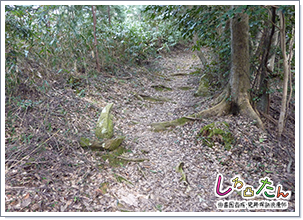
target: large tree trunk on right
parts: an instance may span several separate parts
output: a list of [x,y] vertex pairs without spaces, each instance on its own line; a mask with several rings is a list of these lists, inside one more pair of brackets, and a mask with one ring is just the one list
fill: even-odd
[[229,82],[228,87],[225,91],[225,98],[229,99],[229,101],[223,98],[221,102],[215,106],[211,108],[201,112],[195,115],[195,117],[200,117],[219,116],[231,113],[235,115],[239,113],[247,116],[252,119],[256,121],[257,126],[264,130],[262,121],[258,115],[252,107],[250,103],[250,98],[248,90],[250,89],[249,64],[249,30],[248,15],[244,13],[236,15],[231,21],[231,42],[232,64]]
[[249,25],[248,21],[249,19],[247,14],[244,13],[236,15],[232,20],[231,27],[231,42],[232,64],[230,80],[231,94],[231,111],[234,113],[240,113],[248,116],[256,121],[259,127],[263,128],[263,124],[261,120],[252,107],[250,103],[250,98],[248,90],[250,89],[249,60],[250,60],[249,53]]

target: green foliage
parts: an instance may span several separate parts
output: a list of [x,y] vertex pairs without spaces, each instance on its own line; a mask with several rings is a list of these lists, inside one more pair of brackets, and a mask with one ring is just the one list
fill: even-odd
[[[20,61],[28,56],[38,61],[42,61],[47,67],[55,71],[66,69],[68,71],[78,71],[81,69],[90,69],[88,64],[94,64],[95,58],[93,28],[92,7],[88,5],[36,6],[31,5],[27,6],[6,6],[6,58],[7,64],[16,66],[17,56]],[[180,33],[170,31],[169,24],[165,23],[158,19],[153,21],[148,20],[142,11],[146,6],[129,6],[119,5],[109,6],[97,5],[96,10],[97,23],[96,30],[98,43],[97,47],[103,70],[114,73],[121,69],[121,64],[126,63],[131,64],[140,63],[150,56],[154,56],[160,51],[176,44],[180,38]],[[111,20],[109,25],[109,15]]]
[[229,74],[230,64],[230,59],[226,59],[226,57],[230,57],[231,52],[230,47],[230,33],[228,25],[229,25],[228,20],[231,15],[228,10],[228,6],[214,6],[206,5],[184,6],[177,5],[173,6],[149,6],[145,9],[150,12],[150,18],[153,19],[159,17],[164,20],[169,20],[173,25],[175,30],[180,31],[184,39],[192,40],[195,34],[198,36],[198,40],[193,44],[192,50],[200,50],[201,47],[206,47],[217,54],[210,53],[213,60],[210,64],[206,66],[204,71],[208,74],[212,85],[216,85],[219,86],[225,84],[226,80],[227,80],[226,73]]
[[224,122],[214,122],[212,123],[207,125],[202,128],[197,135],[197,140],[202,139],[203,143],[209,147],[213,147],[215,145],[215,141],[223,145],[226,150],[230,150],[232,145],[234,142],[234,138],[231,132],[230,132],[228,123]]
[[[230,19],[236,14],[242,12],[249,14],[250,26],[250,43],[251,51],[254,51],[259,40],[256,35],[271,25],[268,21],[270,6],[247,6],[243,5],[232,8],[224,5],[196,5],[192,6],[180,5],[159,5],[145,6],[135,5],[131,6],[127,5],[97,5],[96,10],[97,23],[96,28],[97,45],[102,71],[113,75],[123,72],[125,65],[142,65],[151,57],[157,57],[162,52],[169,52],[171,48],[183,40],[192,41],[194,35],[198,35],[198,40],[192,44],[192,50],[198,50],[202,47],[208,48],[206,56],[212,61],[204,67],[204,73],[208,74],[209,85],[223,87],[227,83],[231,65],[230,28]],[[55,74],[59,75],[70,74],[77,72],[85,73],[87,78],[90,74],[96,77],[101,73],[96,72],[92,9],[91,5],[5,5],[5,81],[6,95],[10,96],[14,91],[18,91],[17,86],[22,82],[31,82],[30,86],[38,86],[38,90],[45,92],[48,86],[47,77],[52,78]],[[280,6],[277,11],[282,10],[286,16],[287,48],[292,37],[292,30],[295,20],[295,6]],[[254,75],[260,63],[260,57],[251,52],[251,79],[255,80]],[[75,83],[66,81],[75,88],[80,96],[85,96],[85,91]],[[277,60],[281,60],[280,51],[277,47]],[[295,66],[295,56],[290,64]],[[282,64],[277,72],[281,72]],[[53,74],[48,74],[47,70]]]
[[[250,20],[250,46],[251,56],[250,60],[251,68],[251,73],[252,87],[250,91],[253,102],[259,102],[264,93],[269,94],[279,92],[279,86],[272,86],[275,85],[279,85],[283,78],[284,73],[283,66],[283,58],[280,47],[280,43],[276,46],[271,45],[269,49],[269,54],[267,58],[270,58],[272,54],[276,55],[275,57],[274,72],[269,72],[265,74],[269,74],[266,79],[269,83],[270,86],[268,88],[260,87],[260,74],[266,71],[262,63],[264,58],[267,57],[262,57],[268,49],[264,47],[264,43],[263,42],[267,43],[266,40],[269,40],[269,34],[273,26],[270,15],[271,13],[272,15],[271,6],[250,6],[248,12]],[[289,49],[290,39],[295,36],[292,36],[292,30],[295,24],[295,6],[278,6],[275,11],[276,16],[275,19],[275,32],[279,33],[280,19],[278,15],[279,11],[285,12],[286,30],[287,53],[291,52]],[[290,63],[293,70],[295,66],[294,60],[294,56]],[[268,33],[266,37],[265,33]]]
[[[174,26],[174,30],[179,30],[184,38],[191,40],[196,33],[199,36],[197,42],[194,42],[192,49],[195,50],[200,50],[201,47],[207,47],[212,52],[211,63],[205,67],[204,72],[209,75],[210,85],[224,86],[227,82],[230,71],[231,64],[230,61],[231,54],[230,41],[230,19],[234,17],[237,13],[247,13],[249,16],[251,51],[254,51],[260,40],[256,37],[258,33],[264,31],[264,28],[271,25],[268,21],[270,6],[246,5],[235,6],[235,7],[215,5],[197,5],[193,6],[175,5],[155,5],[146,7],[145,12],[149,14],[150,19],[160,19],[171,22]],[[294,6],[281,6],[276,10],[281,10],[287,15],[286,22],[288,23],[287,28],[287,35],[289,40],[291,37],[291,30],[294,24]],[[252,69],[256,69],[260,64],[260,57],[253,54],[251,54],[251,59]]]

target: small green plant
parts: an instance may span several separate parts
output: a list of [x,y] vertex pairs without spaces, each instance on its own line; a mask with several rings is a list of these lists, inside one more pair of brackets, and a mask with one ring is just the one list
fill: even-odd
[[160,211],[161,213],[162,211],[162,205],[161,204],[157,204],[156,207],[156,209]]
[[203,127],[197,135],[197,139],[202,139],[203,143],[209,147],[213,147],[215,142],[217,142],[224,145],[225,150],[230,150],[232,145],[234,142],[234,138],[231,132],[230,132],[228,123],[224,122],[214,122],[212,123],[207,125]]
[[47,126],[47,130],[51,131],[52,129],[51,123],[49,122]]
[[38,101],[34,102],[33,101],[29,99],[30,100],[22,100],[18,102],[17,101],[17,106],[19,106],[24,110],[28,108],[31,108],[35,106],[36,105],[40,104],[42,101]]
[[21,136],[23,140],[23,143],[28,143],[29,144],[31,139],[33,138],[33,135],[29,134],[31,135],[26,136],[26,134],[24,134]]
[[82,89],[80,92],[77,88],[76,91],[79,97],[85,97],[85,89]]

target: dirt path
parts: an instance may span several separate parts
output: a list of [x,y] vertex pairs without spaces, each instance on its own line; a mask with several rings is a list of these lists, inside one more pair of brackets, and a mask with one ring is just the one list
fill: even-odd
[[[218,166],[214,163],[209,163],[207,157],[199,150],[200,146],[197,146],[194,142],[195,135],[199,129],[198,123],[193,123],[167,131],[159,132],[153,132],[149,124],[156,122],[172,120],[198,111],[195,104],[202,99],[193,96],[197,88],[199,77],[196,75],[189,74],[195,71],[195,67],[199,67],[199,63],[198,59],[193,57],[191,51],[166,59],[163,68],[161,75],[170,80],[159,79],[153,82],[149,81],[145,82],[141,94],[148,95],[155,97],[159,96],[167,98],[171,100],[160,104],[146,101],[143,101],[141,107],[134,107],[124,106],[122,110],[126,116],[116,122],[116,126],[120,128],[127,137],[126,146],[130,146],[132,153],[137,155],[142,154],[142,150],[149,152],[141,156],[148,157],[150,161],[141,163],[137,165],[132,163],[123,168],[120,168],[119,172],[124,172],[128,180],[135,184],[131,187],[127,184],[117,184],[109,188],[110,193],[116,194],[123,207],[129,210],[136,211],[167,211],[171,212],[188,211],[193,212],[214,210],[214,205],[215,198],[213,192],[215,177]],[[189,186],[183,181],[179,181],[181,177],[180,173],[176,172],[176,168],[180,162],[184,162],[184,171],[188,177]],[[157,91],[151,86],[160,84],[166,86],[172,89],[171,91]],[[177,73],[188,74],[184,75],[176,76]]]
[[[221,200],[214,195],[215,182],[218,173],[224,174],[224,186],[230,186],[229,180],[237,174],[242,173],[246,180],[254,183],[258,183],[260,175],[248,175],[248,168],[252,163],[257,167],[258,162],[248,155],[250,151],[255,155],[261,154],[255,151],[254,145],[242,141],[243,155],[237,153],[240,148],[234,148],[230,151],[226,151],[220,145],[210,148],[196,141],[196,136],[202,127],[214,121],[228,122],[236,138],[246,135],[243,141],[250,139],[249,133],[261,138],[267,138],[248,120],[240,116],[236,117],[229,116],[213,119],[207,119],[200,121],[194,121],[182,126],[155,133],[151,128],[150,123],[172,120],[197,112],[208,107],[208,102],[199,97],[195,97],[194,93],[198,87],[199,75],[189,74],[194,72],[199,65],[199,60],[189,51],[183,51],[163,60],[162,66],[161,77],[144,81],[141,89],[137,90],[137,94],[148,95],[155,97],[164,97],[171,100],[160,104],[146,101],[139,101],[135,105],[123,106],[118,110],[124,113],[115,124],[127,137],[125,142],[131,151],[131,155],[140,155],[150,160],[137,164],[131,163],[116,170],[134,184],[115,184],[109,187],[109,194],[116,195],[119,206],[112,206],[110,210],[127,210],[139,212],[152,212],[156,211],[171,212],[204,212],[219,211],[216,206],[216,201]],[[182,175],[175,168],[181,163],[185,164],[183,169],[187,177],[187,181],[180,181]],[[163,85],[173,89],[170,91],[157,91],[152,87],[155,85]],[[234,192],[225,199],[234,200],[243,200],[240,194]],[[282,178],[274,175],[270,177],[277,183]],[[181,90],[182,87],[189,87],[189,90]],[[295,205],[290,203],[290,208]],[[268,146],[273,144],[269,141]]]
[[[128,80],[98,76],[90,78],[89,88],[85,87],[86,95],[81,97],[72,90],[61,87],[64,83],[53,84],[53,88],[42,103],[28,112],[28,118],[24,117],[25,113],[19,112],[24,116],[23,133],[29,127],[46,120],[44,124],[51,124],[54,129],[43,129],[35,131],[39,138],[48,142],[49,146],[38,154],[37,162],[27,165],[19,166],[19,162],[15,167],[6,170],[6,211],[32,211],[43,212],[47,211],[66,212],[122,212],[126,211],[139,212],[217,212],[216,201],[221,200],[214,195],[215,182],[218,173],[224,174],[224,187],[230,186],[230,179],[239,174],[250,184],[255,184],[266,175],[276,183],[283,182],[283,188],[294,191],[294,171],[290,174],[286,174],[287,162],[280,160],[281,152],[277,150],[275,141],[258,130],[252,122],[241,116],[229,116],[192,121],[184,125],[158,132],[153,131],[150,124],[175,119],[198,112],[208,107],[209,103],[206,98],[193,96],[199,84],[199,75],[193,74],[200,66],[198,58],[189,50],[180,50],[151,65],[155,73],[151,73],[145,68],[138,75],[135,69],[131,71],[133,78]],[[123,156],[138,157],[148,159],[143,162],[131,162],[112,165],[110,159],[104,160],[107,153],[81,149],[78,138],[84,136],[93,137],[95,124],[101,110],[107,103],[114,103],[113,109],[115,134],[127,136],[122,145],[125,151]],[[237,142],[229,152],[219,143],[212,148],[206,146],[195,138],[202,127],[215,121],[227,122]],[[244,200],[236,191],[224,199]],[[161,97],[166,99],[159,102],[143,99],[144,96]],[[295,204],[294,195],[286,211],[294,211]],[[172,89],[154,89],[158,84]],[[183,174],[176,169],[181,163],[183,167]]]

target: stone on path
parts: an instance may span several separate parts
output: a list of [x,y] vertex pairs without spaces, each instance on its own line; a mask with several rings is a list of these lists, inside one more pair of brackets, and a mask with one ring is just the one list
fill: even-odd
[[104,149],[112,151],[118,148],[121,144],[125,138],[125,136],[122,136],[112,139],[106,141],[103,146]]
[[113,105],[113,103],[111,103],[104,107],[98,120],[96,127],[95,135],[99,138],[103,138],[110,139],[113,135],[113,127],[112,116],[110,113],[110,111]]

